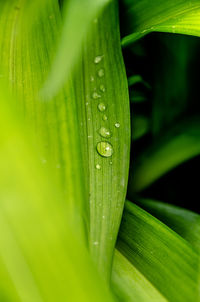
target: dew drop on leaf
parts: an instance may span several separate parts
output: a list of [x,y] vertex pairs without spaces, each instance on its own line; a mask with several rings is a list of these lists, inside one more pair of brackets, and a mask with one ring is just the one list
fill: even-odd
[[101,168],[101,167],[98,163],[96,166],[97,171],[98,170],[102,169]]
[[104,120],[102,121],[107,121],[108,119],[107,115],[104,114],[102,118]]
[[94,63],[97,64],[101,62],[103,57],[104,56],[96,56],[94,60]]
[[96,92],[95,91],[92,95],[93,99],[96,99],[101,98],[101,95]]
[[104,127],[101,127],[99,130],[99,132],[100,136],[101,136],[105,138],[110,138],[112,134],[111,134],[110,130]]
[[115,127],[118,128],[120,127],[120,123],[115,123]]
[[106,107],[104,103],[99,103],[98,105],[98,109],[101,113],[102,112],[106,110]]
[[97,145],[97,152],[103,157],[111,157],[113,153],[113,148],[111,144],[107,142],[99,142]]
[[99,88],[101,92],[105,92],[105,90],[106,90],[104,85],[102,83]]
[[98,72],[98,76],[101,78],[104,77],[105,73],[104,74],[104,69],[100,69]]

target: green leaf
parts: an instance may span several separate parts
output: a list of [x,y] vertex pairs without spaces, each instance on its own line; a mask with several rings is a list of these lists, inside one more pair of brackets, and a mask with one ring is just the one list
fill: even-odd
[[153,302],[151,301],[168,302],[160,293],[145,277],[145,276],[138,271],[135,266],[130,263],[127,258],[122,255],[118,250],[116,250],[114,259],[112,275],[112,286],[115,293],[120,301],[133,302],[131,301],[144,302]]
[[[130,129],[128,88],[124,65],[121,51],[119,31],[118,9],[116,0],[109,4],[93,25],[90,34],[84,42],[81,63],[77,68],[74,77],[77,105],[79,116],[79,125],[85,165],[85,178],[89,179],[90,201],[90,248],[93,258],[102,274],[106,280],[110,278],[112,260],[114,247],[119,227],[124,204],[127,186],[129,163],[130,141]],[[103,148],[108,146],[108,152]],[[99,147],[102,142],[102,149]]]
[[[10,2],[2,3],[1,30],[0,44],[3,49],[3,55],[0,62],[5,73],[6,80],[10,79],[14,91],[18,96],[29,124],[33,127],[36,142],[41,148],[40,156],[45,166],[51,166],[55,175],[63,189],[65,201],[70,205],[72,215],[71,219],[76,218],[77,207],[80,214],[80,232],[87,233],[90,226],[90,248],[97,264],[105,279],[109,279],[112,261],[112,256],[120,222],[125,198],[128,175],[130,138],[129,105],[127,81],[121,51],[118,23],[117,3],[113,2],[92,24],[89,35],[84,41],[81,63],[75,71],[73,79],[70,78],[64,88],[55,98],[45,101],[38,96],[40,88],[48,73],[53,58],[56,52],[56,41],[60,30],[61,18],[57,3],[57,1],[49,1],[45,10],[41,10],[35,17],[34,25],[27,30],[22,31],[23,17],[27,10],[23,6],[16,12]],[[113,156],[107,158],[97,154],[97,143],[102,141],[109,142],[113,149]],[[99,133],[100,127],[108,127],[112,134],[112,138],[102,138]],[[104,102],[106,106],[105,114],[108,119],[103,118],[105,113],[98,110],[99,102]],[[94,64],[95,57],[103,55],[101,62]],[[94,92],[102,95],[101,99],[95,99]],[[65,37],[63,49],[69,45]],[[89,224],[89,194],[90,196],[90,225]],[[93,11],[95,5],[89,2]],[[12,40],[6,38],[12,36],[16,37]],[[66,65],[62,63],[63,73]],[[57,77],[57,73],[53,72],[53,77]],[[80,15],[82,5],[78,9]],[[69,54],[68,61],[72,60]],[[93,76],[95,81],[90,82]],[[69,41],[73,37],[69,35]],[[89,161],[89,172],[87,169]],[[75,16],[70,12],[70,16]],[[81,154],[81,145],[83,149]]]
[[144,275],[167,300],[172,301],[198,301],[199,295],[199,256],[192,247],[191,245],[162,223],[152,216],[137,206],[129,202],[126,202],[125,207],[125,213],[124,213],[118,239],[117,247],[122,254]]
[[193,118],[193,119],[183,122],[178,125],[169,131],[159,139],[147,149],[138,157],[134,167],[134,172],[130,174],[130,194],[143,190],[169,171],[185,161],[190,159],[200,154],[200,122],[199,117]]
[[43,90],[43,94],[49,97],[56,94],[64,85],[68,79],[71,75],[71,71],[80,56],[82,44],[86,34],[91,30],[95,21],[103,7],[111,1],[109,0],[71,0],[69,1],[65,1],[64,10],[64,23],[62,29],[61,36],[57,52],[49,75],[47,81]]
[[156,0],[152,1],[144,0],[137,1],[129,0],[123,0],[124,8],[125,11],[123,17],[126,23],[125,37],[122,40],[122,45],[126,46],[142,37],[147,34],[151,32],[165,32],[200,36],[200,5],[198,0],[189,1],[185,0]]
[[[61,18],[57,1],[47,1],[44,9],[34,10],[39,13],[34,16],[34,21],[30,27],[24,27],[24,16],[28,18],[27,14],[31,13],[30,8],[26,1],[22,3],[18,0],[1,2],[0,25],[0,39],[1,53],[0,64],[3,78],[8,81],[14,95],[17,95],[17,105],[26,117],[27,124],[31,127],[35,135],[35,142],[38,146],[38,153],[41,160],[46,168],[51,167],[57,179],[63,190],[63,198],[70,206],[73,210],[71,217],[73,221],[73,211],[75,215],[74,219],[77,220],[76,212],[78,208],[80,215],[80,225],[76,227],[85,236],[88,217],[88,203],[83,174],[81,155],[81,150],[77,117],[77,112],[73,86],[71,79],[67,84],[66,88],[59,93],[56,98],[46,101],[39,97],[39,92],[50,67],[55,51],[55,41],[60,30]],[[16,6],[21,9],[15,9]]]
[[18,301],[22,302],[33,301],[100,301],[113,301],[112,297],[100,278],[92,263],[87,251],[84,241],[76,227],[80,218],[77,204],[76,223],[69,218],[73,214],[70,204],[63,201],[63,195],[51,168],[45,168],[38,157],[38,151],[32,139],[33,137],[31,129],[24,128],[25,122],[21,117],[18,110],[11,110],[14,106],[14,99],[3,94],[4,89],[1,85],[0,94],[0,110],[2,115],[0,121],[0,164],[1,168],[0,179],[0,260],[1,267],[0,274],[1,283],[0,288],[0,294],[2,301]]
[[155,70],[153,71],[154,85],[153,99],[152,118],[152,133],[156,136],[167,129],[176,122],[179,117],[187,110],[187,103],[190,99],[189,95],[190,81],[190,74],[189,69],[192,55],[193,55],[197,41],[186,36],[177,36],[169,35],[165,36],[159,35],[158,43],[153,57],[156,57],[153,63]]
[[157,218],[167,225],[177,233],[193,245],[200,253],[200,236],[199,238],[200,230],[200,215],[191,211],[169,204],[158,201],[138,198],[134,200],[137,204]]

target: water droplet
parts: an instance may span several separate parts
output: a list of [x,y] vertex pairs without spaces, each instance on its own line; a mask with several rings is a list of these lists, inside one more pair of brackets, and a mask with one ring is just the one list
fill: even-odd
[[114,164],[112,163],[114,162],[110,161],[110,165]]
[[120,123],[115,123],[115,127],[118,128],[120,127]]
[[106,107],[104,103],[99,103],[98,105],[98,109],[101,113],[102,112],[106,110]]
[[102,121],[107,121],[108,119],[108,117],[104,114],[102,118],[104,120]]
[[101,167],[98,163],[96,166],[97,171],[98,170],[102,169],[101,168]]
[[96,99],[101,98],[101,95],[96,92],[95,91],[92,95],[93,99]]
[[91,76],[90,81],[93,82],[94,82],[94,78],[95,77]]
[[86,106],[88,106],[88,104],[90,103],[86,102]]
[[105,74],[104,69],[100,69],[98,72],[98,76],[101,78],[102,76],[103,78]]
[[112,156],[113,152],[113,148],[111,144],[107,142],[99,142],[97,145],[97,151],[100,155],[104,157],[108,157]]
[[105,128],[106,127],[101,127],[98,132],[99,132],[100,135],[105,138],[110,138],[112,135],[109,129]]
[[103,57],[104,56],[96,56],[94,60],[94,63],[97,64],[101,62]]
[[105,215],[104,216],[103,214],[102,219],[105,219]]
[[98,19],[96,17],[93,22],[96,24],[97,22],[98,24]]
[[101,92],[105,92],[105,90],[106,90],[104,85],[102,83],[99,88]]
[[94,241],[93,244],[94,245],[98,245],[100,243],[98,241]]

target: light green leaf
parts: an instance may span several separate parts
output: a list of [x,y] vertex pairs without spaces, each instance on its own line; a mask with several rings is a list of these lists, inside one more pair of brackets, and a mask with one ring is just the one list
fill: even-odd
[[137,1],[129,0],[122,0],[125,8],[125,12],[123,17],[126,23],[125,37],[122,40],[122,45],[126,46],[140,38],[151,32],[165,32],[200,36],[200,5],[198,0],[186,1],[188,0],[156,0],[152,1],[144,0]]
[[[66,203],[70,204],[72,211],[71,219],[73,220],[73,212],[79,211],[80,215],[80,228],[76,226],[85,236],[88,217],[88,202],[85,187],[81,157],[81,153],[74,89],[72,85],[72,81],[68,81],[66,88],[59,93],[56,98],[46,101],[39,98],[39,91],[47,74],[51,64],[51,60],[55,52],[55,41],[60,30],[61,18],[57,1],[50,1],[46,2],[45,10],[37,8],[38,13],[34,17],[34,23],[28,28],[24,27],[24,16],[30,12],[28,2],[26,1],[22,2],[18,0],[1,2],[0,21],[0,39],[1,53],[0,64],[3,79],[8,82],[12,89],[13,95],[17,95],[17,107],[22,111],[26,118],[27,123],[32,129],[35,135],[35,142],[38,146],[38,154],[46,168],[51,167],[57,179],[63,190],[63,198]],[[14,9],[17,5],[21,9]],[[77,217],[75,213],[75,221]]]
[[138,199],[134,200],[137,204],[157,218],[167,225],[177,233],[193,245],[200,253],[200,215],[191,211],[169,204],[158,201],[146,199],[136,198]]
[[95,26],[96,19],[104,6],[110,2],[110,0],[71,0],[69,1],[63,1],[67,4],[64,5],[64,23],[62,28],[61,37],[59,43],[58,50],[55,57],[51,70],[44,88],[42,93],[48,97],[51,97],[57,93],[64,85],[70,76],[71,69],[75,66],[74,65],[77,61],[78,57],[80,56],[82,44],[86,34],[90,31],[93,26]]
[[[1,85],[0,94],[0,109],[1,113],[0,126],[0,164],[1,168],[0,179],[0,277],[1,281],[0,290],[0,296],[2,301],[38,302],[43,301],[88,301],[113,301],[109,292],[99,277],[90,259],[83,240],[79,235],[79,230],[76,229],[77,223],[71,221],[70,217],[73,213],[69,205],[63,199],[63,195],[51,169],[44,168],[38,157],[38,151],[32,140],[32,129],[26,129],[24,121],[17,110],[11,111],[9,105],[13,107],[14,101],[1,92],[5,89]],[[77,205],[76,218],[78,223],[80,218]]]
[[192,119],[181,123],[172,129],[164,135],[153,144],[147,149],[138,157],[134,167],[134,172],[130,176],[130,194],[143,190],[169,171],[185,161],[190,159],[200,154],[200,121],[199,117],[194,118]]
[[145,277],[145,276],[138,271],[134,265],[129,262],[127,258],[122,255],[118,250],[116,250],[114,259],[112,275],[112,286],[115,294],[119,297],[120,301],[129,302],[135,301],[140,302],[153,302],[151,301],[168,302]]
[[199,282],[200,278],[199,267],[199,256],[191,245],[170,229],[155,218],[137,206],[129,202],[127,202],[125,206],[125,213],[124,213],[118,239],[117,247],[122,254],[144,275],[167,300],[177,302],[182,301],[198,301],[199,295]]
[[[80,213],[80,231],[84,235],[89,229],[89,193],[91,206],[90,213],[90,247],[93,257],[97,263],[100,271],[104,274],[104,278],[109,279],[112,261],[112,256],[122,213],[125,198],[129,163],[130,129],[128,116],[129,112],[129,106],[127,82],[122,58],[118,25],[117,3],[113,2],[92,25],[90,36],[85,38],[81,63],[75,71],[73,80],[69,79],[64,89],[52,100],[45,101],[37,96],[47,74],[56,51],[55,42],[60,31],[61,17],[56,1],[49,1],[46,10],[39,11],[33,26],[27,30],[20,31],[23,23],[23,17],[27,9],[14,10],[10,2],[2,3],[2,11],[0,33],[0,43],[3,53],[0,64],[5,71],[5,78],[10,80],[14,91],[18,96],[29,124],[33,127],[36,142],[41,148],[40,156],[45,166],[51,166],[57,179],[63,189],[64,199],[70,206],[72,215],[71,219],[77,219],[76,212]],[[97,153],[97,143],[102,141],[111,142],[114,156],[106,158]],[[101,127],[109,128],[112,138],[102,138],[98,132]],[[106,106],[105,113],[99,111],[98,106],[103,101]],[[96,64],[94,60],[103,54],[102,61]],[[101,100],[95,97],[94,93],[102,96]],[[87,169],[89,159],[89,175]],[[6,38],[13,36],[13,40]],[[61,66],[65,70],[65,63]],[[90,179],[90,188],[87,184]],[[112,153],[111,149],[105,151]],[[80,144],[83,149],[81,154]],[[94,8],[95,4],[90,5]],[[57,77],[57,73],[53,75]]]

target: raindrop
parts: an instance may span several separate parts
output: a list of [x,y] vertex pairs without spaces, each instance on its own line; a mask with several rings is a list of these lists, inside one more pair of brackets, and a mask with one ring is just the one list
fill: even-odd
[[104,114],[102,118],[104,120],[102,121],[107,121],[108,119],[108,117]]
[[94,63],[97,64],[101,62],[103,57],[104,56],[96,56],[94,60]]
[[99,133],[102,137],[106,138],[110,138],[112,135],[109,129],[105,128],[106,127],[102,127],[99,129]]
[[96,92],[95,91],[92,95],[93,99],[96,99],[101,98],[101,95]]
[[120,127],[120,123],[115,123],[115,127],[118,128]]
[[105,73],[104,74],[104,69],[100,69],[98,72],[98,76],[101,78],[102,77],[104,77]]
[[95,77],[91,76],[90,81],[93,82],[94,82],[94,78]]
[[94,240],[93,245],[95,245],[95,246],[99,244],[99,242],[97,241],[95,241]]
[[97,152],[103,157],[108,157],[112,156],[113,152],[113,148],[111,144],[107,142],[99,142],[97,145]]
[[102,83],[102,86],[101,84],[99,88],[101,92],[105,92],[105,90],[106,90],[104,85]]
[[101,168],[101,167],[98,163],[96,166],[97,171],[98,170],[102,169]]
[[102,112],[106,110],[106,107],[104,103],[99,103],[98,105],[98,109],[101,113]]

